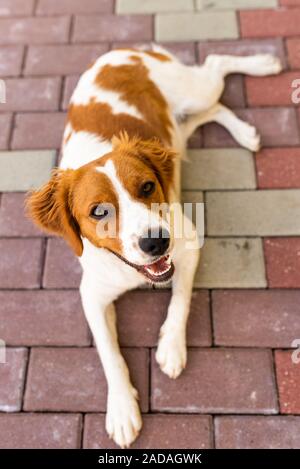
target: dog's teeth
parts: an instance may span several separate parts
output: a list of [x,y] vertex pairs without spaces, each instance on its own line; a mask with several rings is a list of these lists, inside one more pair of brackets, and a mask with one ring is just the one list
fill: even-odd
[[171,266],[171,264],[163,271],[158,272],[154,272],[150,269],[152,268],[146,268],[147,271],[152,275],[158,277],[165,274],[166,273],[170,270]]

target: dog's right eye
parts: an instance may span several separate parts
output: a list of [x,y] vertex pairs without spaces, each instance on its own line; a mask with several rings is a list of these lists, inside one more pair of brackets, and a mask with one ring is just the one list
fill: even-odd
[[90,213],[90,216],[95,219],[98,220],[100,220],[104,218],[108,215],[109,212],[107,208],[103,205],[100,204],[94,207],[93,207]]

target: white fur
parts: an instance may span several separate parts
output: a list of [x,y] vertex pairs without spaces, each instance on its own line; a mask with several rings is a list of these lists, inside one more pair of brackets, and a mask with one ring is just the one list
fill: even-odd
[[[84,251],[80,259],[83,269],[83,274],[80,290],[85,314],[94,337],[108,383],[108,399],[106,428],[110,436],[122,447],[127,447],[135,440],[141,428],[141,417],[137,401],[137,393],[131,384],[128,370],[118,345],[113,301],[127,290],[135,288],[144,283],[144,277],[110,252],[95,247],[88,240],[83,239]],[[261,55],[250,57],[209,56],[203,66],[188,67],[182,64],[165,50],[153,45],[154,50],[167,54],[173,61],[163,62],[141,52],[133,52],[140,56],[149,70],[151,79],[156,83],[169,105],[170,117],[173,124],[172,145],[182,157],[187,139],[198,126],[214,121],[226,127],[239,143],[252,150],[259,148],[259,138],[254,128],[239,119],[228,109],[219,103],[224,86],[224,76],[232,72],[247,73],[257,76],[278,73],[281,69],[279,60],[269,55]],[[163,372],[175,379],[186,365],[186,325],[189,312],[194,275],[199,257],[199,249],[187,249],[185,238],[175,240],[172,254],[175,270],[172,282],[172,296],[166,319],[161,329],[156,358]],[[140,118],[140,112],[115,93],[105,91],[94,85],[94,78],[104,64],[116,65],[132,63],[130,57],[132,51],[120,50],[111,52],[98,59],[92,68],[83,74],[71,99],[71,103],[84,104],[92,98],[110,105],[113,113],[125,112]],[[121,208],[122,232],[125,248],[125,254],[132,262],[141,263],[145,261],[137,246],[136,238],[147,226],[145,207],[132,199],[117,177],[111,162],[100,168],[111,180],[118,194]],[[63,148],[62,168],[76,168],[105,154],[111,150],[111,143],[85,132],[73,133]],[[171,201],[176,202],[180,189],[180,158],[177,159],[175,171],[175,193],[171,193]],[[176,119],[183,114],[186,118],[179,124]],[[70,127],[65,130],[65,138],[70,132]],[[187,218],[184,223],[192,224]]]
[[155,211],[151,211],[142,203],[134,199],[125,188],[117,176],[113,162],[108,160],[104,166],[96,170],[107,175],[110,179],[118,195],[119,215],[121,227],[119,236],[122,242],[123,252],[123,256],[130,262],[139,265],[149,264],[154,260],[139,248],[138,241],[149,229],[157,230],[161,227],[166,228],[169,232],[169,225],[165,220],[161,220],[159,216]]

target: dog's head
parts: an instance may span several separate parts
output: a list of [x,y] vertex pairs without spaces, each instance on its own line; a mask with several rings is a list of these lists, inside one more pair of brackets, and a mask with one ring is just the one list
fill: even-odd
[[64,237],[79,257],[83,251],[82,238],[87,238],[96,248],[106,248],[154,282],[168,281],[174,270],[169,254],[172,244],[170,230],[166,208],[169,201],[169,193],[173,178],[173,163],[174,153],[166,149],[157,140],[143,141],[137,138],[129,139],[125,133],[119,138],[114,138],[112,152],[78,169],[55,170],[49,182],[40,189],[29,195],[27,205],[33,220],[42,228]]

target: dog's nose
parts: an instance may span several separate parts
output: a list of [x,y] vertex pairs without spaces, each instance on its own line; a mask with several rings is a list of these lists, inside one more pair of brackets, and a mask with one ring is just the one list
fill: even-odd
[[159,231],[156,230],[152,233],[150,228],[139,240],[139,246],[144,252],[153,256],[156,256],[164,254],[168,248],[170,243],[170,237],[169,232],[165,229],[160,228]]

